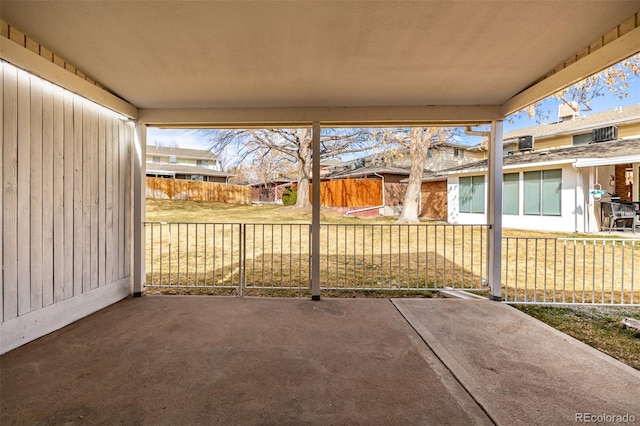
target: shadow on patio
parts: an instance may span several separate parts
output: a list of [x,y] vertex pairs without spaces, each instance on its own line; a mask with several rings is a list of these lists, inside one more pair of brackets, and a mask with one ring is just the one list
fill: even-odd
[[487,424],[513,424],[519,421],[531,424],[572,424],[577,412],[640,415],[640,373],[549,328],[504,304],[480,300],[416,299],[324,299],[316,303],[306,299],[242,298],[191,296],[150,296],[122,301],[65,328],[1,356],[2,423],[173,424]]

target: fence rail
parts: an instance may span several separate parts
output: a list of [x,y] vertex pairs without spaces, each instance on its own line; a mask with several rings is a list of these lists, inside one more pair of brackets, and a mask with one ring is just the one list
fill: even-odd
[[637,240],[592,238],[571,239],[533,238],[522,238],[504,237],[503,242],[503,298],[507,303],[565,304],[633,305],[640,302],[640,286],[637,282],[640,278],[640,246]]
[[242,281],[242,268],[241,225],[230,223],[146,223],[146,285],[152,287],[194,287],[231,288],[238,287]]
[[[213,288],[242,288],[303,289],[309,288],[311,268],[311,226],[307,224],[175,223],[147,222],[145,226],[147,246],[146,256],[146,287]],[[480,290],[487,266],[484,251],[486,244],[486,226],[419,225],[328,225],[321,225],[320,276],[321,287],[325,289],[380,290],[433,290],[448,287],[471,290]]]
[[[320,231],[320,287],[326,290],[438,290],[449,288],[471,291],[484,290],[488,268],[486,254],[488,225],[448,225],[322,224]],[[195,288],[235,288],[241,294],[244,289],[308,289],[311,281],[311,224],[169,223],[145,223],[147,246],[146,287]],[[640,241],[597,238],[576,239],[504,237],[502,241],[502,296],[506,303],[634,305],[640,302]]]
[[320,251],[321,287],[325,289],[418,290],[435,290],[447,287],[480,291],[487,266],[484,251],[486,244],[486,226],[456,225],[354,225],[328,224],[321,226],[321,247]]

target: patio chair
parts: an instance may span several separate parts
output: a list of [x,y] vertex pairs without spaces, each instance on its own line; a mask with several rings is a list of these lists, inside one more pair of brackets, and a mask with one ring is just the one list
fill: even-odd
[[[627,223],[631,221],[632,223],[631,229],[634,234],[635,232],[637,218],[636,217],[637,214],[634,205],[609,202],[601,202],[603,217],[608,220],[609,232],[613,229],[620,230],[628,229]],[[622,220],[623,226],[618,226],[617,223]]]

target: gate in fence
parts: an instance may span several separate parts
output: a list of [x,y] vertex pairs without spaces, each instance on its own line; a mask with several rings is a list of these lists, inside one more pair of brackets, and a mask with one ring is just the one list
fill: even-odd
[[[322,224],[320,231],[320,283],[323,290],[382,290],[435,291],[449,288],[470,291],[483,291],[488,268],[486,254],[488,225],[451,225],[429,224],[408,225],[372,224]],[[236,289],[240,295],[246,289],[309,289],[311,280],[311,224],[170,223],[148,222],[146,226],[146,286],[169,288],[221,288]],[[573,239],[504,237],[502,243],[503,264],[502,279],[503,285],[502,296],[506,303],[631,305],[640,302],[640,285],[636,284],[640,263],[638,241],[613,239]]]

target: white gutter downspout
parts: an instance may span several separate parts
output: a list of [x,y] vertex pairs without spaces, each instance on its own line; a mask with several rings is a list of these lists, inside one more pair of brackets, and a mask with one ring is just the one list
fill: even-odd
[[466,135],[473,136],[489,137],[491,133],[486,131],[482,131],[474,130],[473,131],[472,126],[466,126],[464,132]]
[[356,213],[376,209],[384,208],[386,204],[385,188],[384,183],[385,183],[384,176],[381,175],[377,173],[371,173],[375,176],[377,176],[381,178],[382,184],[382,205],[380,206],[367,207],[365,208],[348,211],[344,214],[347,216],[352,213]]

